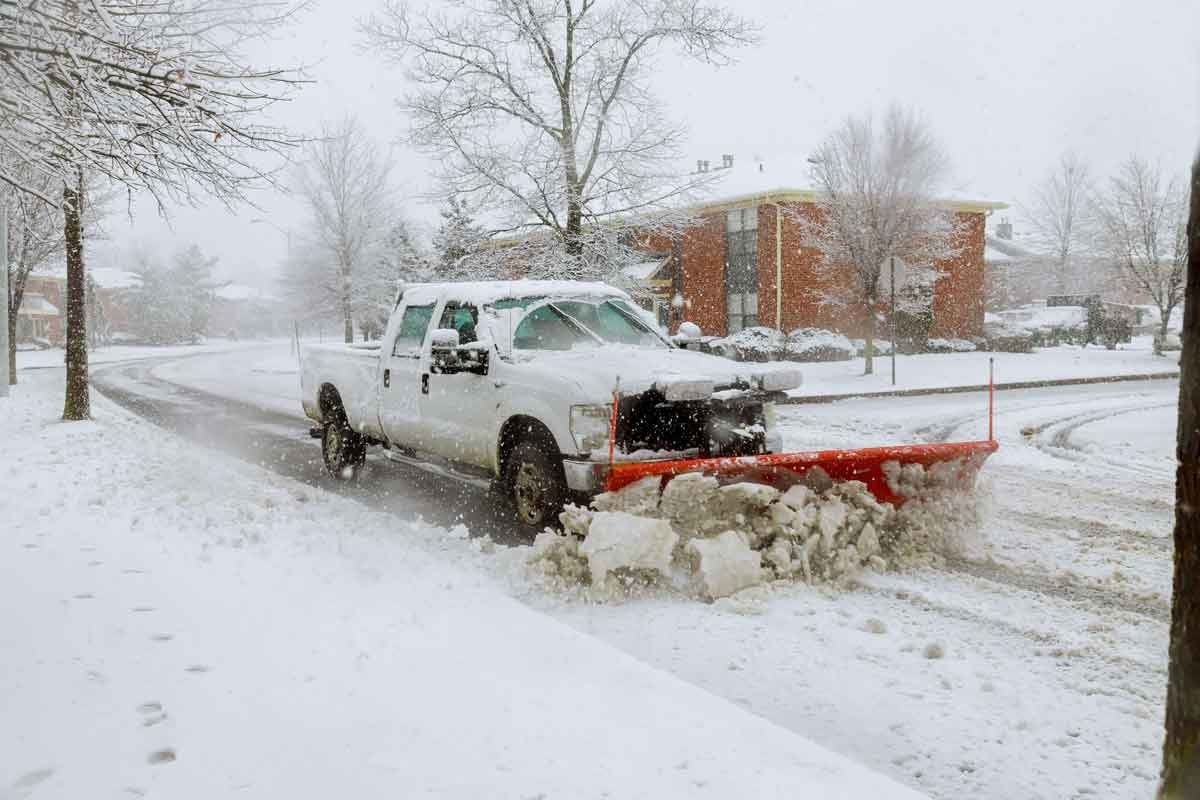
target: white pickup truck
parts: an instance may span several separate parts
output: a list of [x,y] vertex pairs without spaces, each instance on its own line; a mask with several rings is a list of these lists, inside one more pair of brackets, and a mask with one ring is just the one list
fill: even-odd
[[[319,345],[306,347],[302,357],[302,395],[305,414],[317,423],[312,432],[321,438],[325,465],[336,478],[353,479],[364,462],[367,445],[380,444],[393,456],[496,482],[511,499],[519,521],[534,528],[553,522],[567,499],[585,499],[602,488],[610,458],[623,460],[694,456],[747,455],[779,451],[772,402],[801,381],[798,370],[781,365],[743,364],[679,347],[659,332],[653,320],[621,291],[600,283],[552,281],[416,284],[401,291],[381,342],[374,345]],[[610,454],[609,436],[614,400],[619,397],[615,439]]]

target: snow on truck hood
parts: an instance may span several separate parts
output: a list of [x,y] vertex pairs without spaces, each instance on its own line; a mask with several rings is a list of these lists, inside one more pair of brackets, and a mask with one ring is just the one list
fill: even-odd
[[609,399],[619,377],[622,394],[644,391],[655,385],[670,400],[707,399],[717,386],[727,385],[741,379],[770,391],[782,391],[798,387],[802,379],[799,369],[791,365],[738,363],[719,357],[687,350],[668,348],[657,349],[617,345],[607,345],[564,351],[527,351],[516,356],[515,361],[530,369],[543,371],[560,379],[572,379],[584,394],[596,400]]

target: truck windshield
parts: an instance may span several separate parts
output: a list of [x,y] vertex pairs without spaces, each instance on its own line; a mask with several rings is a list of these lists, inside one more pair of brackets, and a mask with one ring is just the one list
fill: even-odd
[[636,312],[621,300],[563,300],[552,301],[530,311],[519,323],[513,337],[513,348],[519,350],[567,350],[583,347],[594,347],[606,344],[620,344],[664,349],[668,344],[650,327],[637,318]]

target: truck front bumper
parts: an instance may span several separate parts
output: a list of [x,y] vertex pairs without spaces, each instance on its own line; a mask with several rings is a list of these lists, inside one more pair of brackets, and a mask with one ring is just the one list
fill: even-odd
[[562,462],[567,485],[570,490],[585,493],[594,493],[602,490],[608,470],[607,464],[589,460],[565,458]]

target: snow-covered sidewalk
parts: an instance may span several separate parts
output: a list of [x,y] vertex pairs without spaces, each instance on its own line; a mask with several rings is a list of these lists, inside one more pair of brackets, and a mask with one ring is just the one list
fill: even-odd
[[358,504],[193,447],[94,398],[95,422],[66,424],[56,420],[62,375],[50,371],[27,373],[13,398],[0,401],[0,437],[5,443],[0,579],[0,681],[0,797],[145,796],[213,798],[240,792],[262,797],[691,797],[918,797],[913,791],[520,605],[482,565],[487,556],[460,536],[365,509]]
[[789,393],[792,397],[823,397],[849,395],[866,395],[896,391],[942,390],[957,387],[987,385],[990,358],[995,358],[995,377],[997,384],[1025,384],[1048,381],[1086,380],[1130,376],[1157,375],[1178,372],[1178,352],[1156,357],[1151,351],[1148,337],[1138,337],[1133,343],[1112,351],[1096,346],[1087,347],[1063,346],[1039,349],[1029,354],[975,352],[897,356],[897,383],[891,384],[891,356],[876,356],[873,375],[863,375],[863,360],[859,358],[843,362],[802,364],[805,385]]
[[[266,347],[286,350],[288,346],[287,340],[230,340],[214,338],[195,344],[160,346],[138,345],[106,345],[89,351],[89,363],[96,365],[164,357],[196,355]],[[17,366],[19,370],[52,368],[64,366],[65,352],[62,348],[51,348],[44,350],[18,350],[17,355]]]

